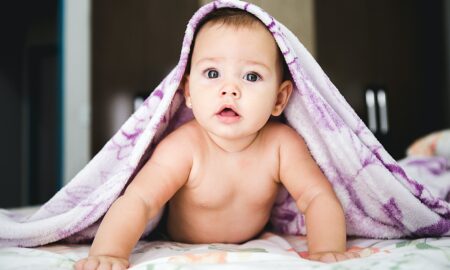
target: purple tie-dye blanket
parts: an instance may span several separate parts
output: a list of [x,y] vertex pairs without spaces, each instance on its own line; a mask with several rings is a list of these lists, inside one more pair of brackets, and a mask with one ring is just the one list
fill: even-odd
[[[449,190],[450,182],[447,159],[417,159],[405,160],[401,166],[388,154],[330,81],[316,62],[299,41],[286,27],[255,5],[235,0],[212,2],[198,10],[191,19],[186,30],[179,63],[151,94],[140,108],[130,117],[97,155],[62,189],[36,212],[28,216],[22,216],[13,211],[0,210],[0,246],[36,246],[60,240],[77,241],[93,238],[100,219],[146,160],[154,147],[169,131],[193,116],[185,106],[182,91],[179,87],[186,65],[195,27],[201,18],[214,9],[225,7],[236,7],[254,14],[264,23],[273,35],[283,54],[295,83],[295,88],[285,112],[288,123],[303,136],[313,156],[333,186],[345,210],[348,235],[381,238],[392,238],[410,236],[450,235],[450,204],[444,199]],[[286,191],[282,189],[272,212],[272,222],[276,230],[284,233],[295,234],[306,233],[303,217]],[[149,223],[147,231],[154,228],[159,219],[160,215]],[[434,186],[428,185],[425,181],[433,182]]]

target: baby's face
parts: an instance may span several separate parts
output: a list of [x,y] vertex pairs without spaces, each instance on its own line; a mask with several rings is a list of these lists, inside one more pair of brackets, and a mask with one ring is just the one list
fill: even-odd
[[282,113],[274,110],[281,82],[281,72],[278,62],[278,49],[272,36],[265,27],[257,23],[250,26],[237,27],[218,24],[207,23],[198,33],[192,55],[190,73],[186,80],[185,91],[187,105],[193,109],[194,116],[203,128],[217,136],[232,139],[253,134],[262,128],[266,123],[271,115]]

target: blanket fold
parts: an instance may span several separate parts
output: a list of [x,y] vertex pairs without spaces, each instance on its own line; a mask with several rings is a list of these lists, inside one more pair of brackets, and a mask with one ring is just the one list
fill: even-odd
[[[180,85],[188,59],[190,47],[197,24],[207,14],[216,8],[231,7],[242,9],[255,15],[264,23],[272,34],[284,56],[295,85],[290,101],[284,113],[288,122],[305,140],[313,157],[333,186],[343,206],[346,216],[348,235],[378,238],[390,238],[414,236],[450,235],[450,207],[446,199],[450,185],[449,161],[445,158],[409,159],[399,164],[389,155],[331,82],[314,59],[295,36],[283,25],[257,6],[238,0],[217,0],[200,8],[188,23],[184,38],[179,62],[114,136],[110,139],[99,153],[64,187],[51,199],[32,215],[22,216],[12,211],[0,210],[0,246],[37,246],[64,239],[75,242],[92,238],[102,217],[150,155],[156,144],[169,132],[193,117],[184,104],[184,99]],[[306,234],[305,222],[287,191],[282,189],[279,194],[272,212],[271,220],[276,230],[282,233],[297,234]],[[148,224],[147,232],[155,227],[162,213]],[[441,181],[437,184],[428,185],[434,181]]]

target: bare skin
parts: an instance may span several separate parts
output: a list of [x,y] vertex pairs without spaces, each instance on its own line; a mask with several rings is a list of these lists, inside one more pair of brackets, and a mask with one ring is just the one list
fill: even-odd
[[[175,241],[194,243],[209,243],[213,242],[232,243],[240,243],[253,237],[261,231],[268,220],[270,212],[276,196],[279,185],[276,180],[278,173],[277,163],[278,149],[274,144],[265,143],[273,137],[274,125],[267,125],[245,150],[233,153],[226,152],[213,142],[199,127],[198,123],[194,121],[185,126],[193,136],[194,148],[194,160],[201,164],[203,168],[193,168],[187,182],[175,195],[169,203],[170,209],[168,219],[168,232]],[[219,220],[227,220],[227,222],[216,222]]]
[[284,186],[295,200],[299,209],[306,216],[307,236],[310,259],[326,262],[333,262],[358,257],[355,253],[346,252],[346,231],[343,210],[331,186],[311,156],[305,143],[299,134],[286,125],[268,121],[270,116],[279,116],[286,106],[293,88],[290,81],[281,81],[277,61],[277,49],[273,38],[264,26],[257,24],[237,29],[230,26],[207,24],[198,33],[192,57],[192,68],[184,83],[186,105],[193,109],[195,119],[178,128],[159,143],[150,159],[138,173],[125,192],[110,208],[100,226],[90,251],[89,257],[76,262],[76,270],[106,269],[124,269],[129,266],[128,258],[149,220],[153,218],[165,204],[169,204],[168,233],[173,240],[189,243],[241,243],[257,236],[268,221],[271,209],[280,186]]

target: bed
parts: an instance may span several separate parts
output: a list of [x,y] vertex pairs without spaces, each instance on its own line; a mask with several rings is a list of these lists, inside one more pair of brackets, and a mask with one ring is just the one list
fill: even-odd
[[[134,249],[130,259],[131,265],[130,269],[137,270],[150,269],[154,270],[161,269],[279,269],[287,270],[294,269],[407,269],[450,269],[450,237],[410,239],[383,240],[355,238],[348,241],[348,248],[359,253],[361,258],[330,264],[322,263],[306,260],[306,240],[304,236],[281,235],[270,232],[265,232],[258,238],[239,245],[225,244],[205,244],[195,245],[164,241],[140,241]],[[72,269],[75,261],[86,256],[89,250],[89,244],[80,245],[56,243],[36,248],[19,248],[13,247],[0,249],[0,269]]]
[[[441,269],[450,269],[450,236],[444,237],[380,240],[382,239],[349,238],[347,244],[348,249],[360,253],[360,258],[336,263],[328,264],[307,260],[306,236],[283,235],[268,231],[261,234],[258,238],[239,245],[227,244],[200,244],[196,245],[165,241],[140,241],[134,249],[130,258],[131,265],[130,269],[137,270],[178,269],[276,269],[280,270],[301,269],[333,269],[337,270],[356,269],[418,269],[422,270]],[[89,251],[89,244],[74,244],[55,243],[35,248],[5,247],[0,249],[0,270],[25,269],[73,269],[74,263],[79,259],[86,257]],[[421,154],[429,152],[431,137],[436,138],[436,134],[420,140],[407,151]],[[12,209],[19,214],[29,214],[36,211],[38,207],[27,207],[19,209]],[[448,134],[450,142],[450,130]]]

